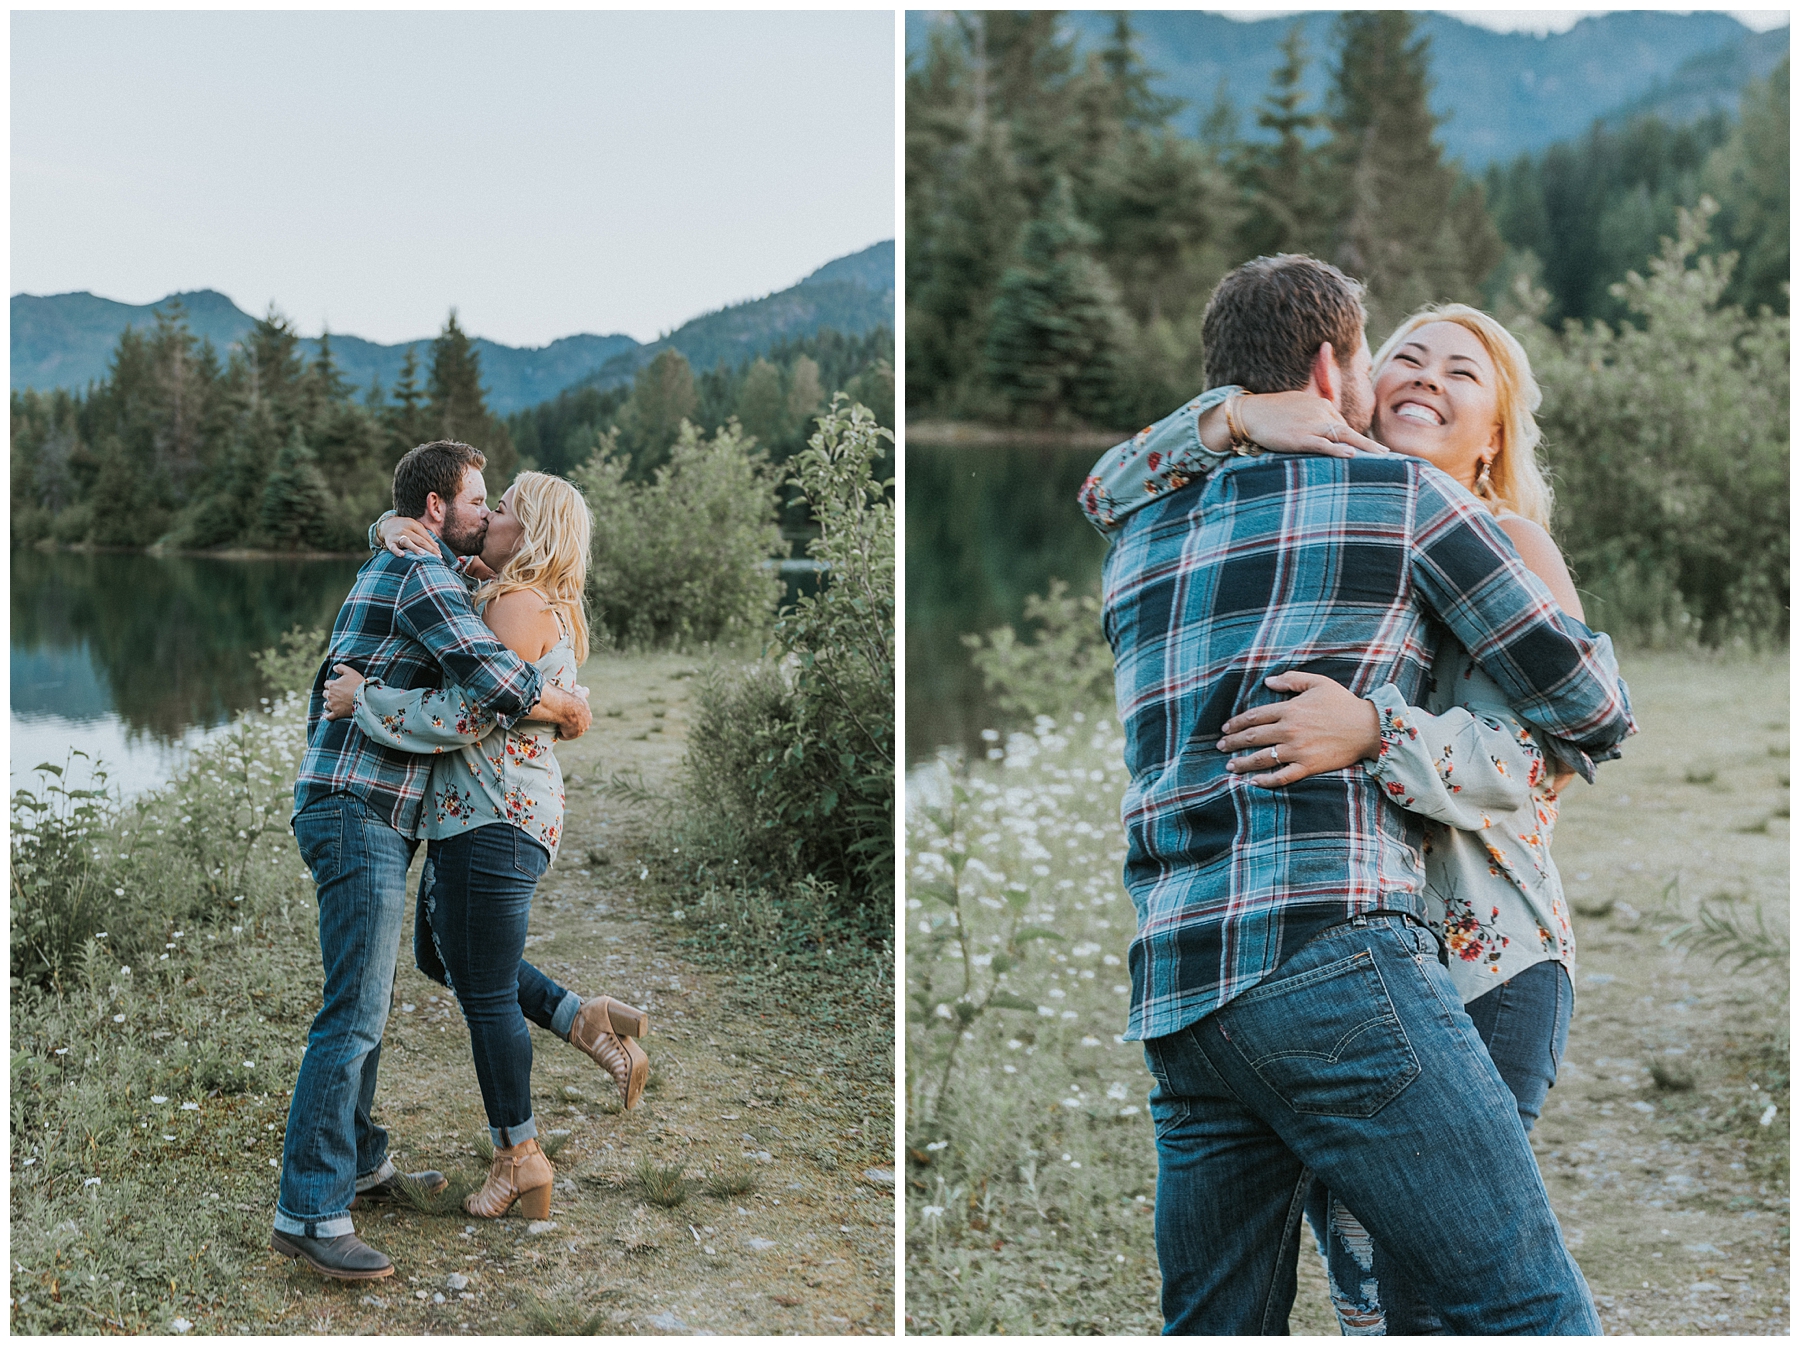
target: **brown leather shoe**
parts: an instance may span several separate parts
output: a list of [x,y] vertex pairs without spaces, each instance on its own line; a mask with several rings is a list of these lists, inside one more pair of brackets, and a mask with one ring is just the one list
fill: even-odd
[[626,1109],[637,1107],[647,1078],[648,1058],[636,1039],[647,1032],[649,1027],[646,1013],[605,995],[584,1001],[571,1026],[570,1041],[585,1052],[613,1077],[621,1091]]
[[496,1149],[488,1177],[481,1189],[465,1198],[463,1205],[467,1213],[484,1218],[501,1218],[516,1202],[527,1220],[545,1220],[549,1216],[554,1169],[533,1137],[508,1148]]

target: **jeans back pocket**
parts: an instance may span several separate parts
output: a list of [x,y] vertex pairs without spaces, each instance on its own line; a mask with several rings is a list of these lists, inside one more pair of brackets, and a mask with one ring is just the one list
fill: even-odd
[[1352,956],[1302,974],[1260,985],[1220,1010],[1220,1031],[1259,1078],[1293,1111],[1313,1115],[1369,1119],[1421,1074],[1420,1065],[1400,1022],[1375,961],[1366,949]]
[[328,874],[338,868],[338,858],[341,853],[345,823],[345,808],[340,800],[330,799],[323,803],[310,806],[295,817],[292,826],[300,856],[317,884],[323,884]]

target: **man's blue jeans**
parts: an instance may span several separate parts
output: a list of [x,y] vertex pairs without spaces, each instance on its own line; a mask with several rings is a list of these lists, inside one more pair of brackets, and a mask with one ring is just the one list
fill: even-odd
[[1515,1105],[1439,961],[1435,937],[1408,917],[1381,913],[1329,929],[1302,946],[1269,979],[1188,1028],[1144,1044],[1157,1085],[1150,1098],[1159,1158],[1156,1229],[1167,1334],[1285,1334],[1294,1296],[1303,1204],[1314,1174],[1363,1219],[1369,1231],[1453,1333],[1598,1335],[1600,1328],[1585,1282],[1564,1244]]
[[[1529,1134],[1539,1116],[1566,1047],[1572,1013],[1573,993],[1567,970],[1555,961],[1536,963],[1465,1006],[1500,1076],[1512,1092],[1523,1129]],[[1441,1335],[1449,1333],[1437,1314],[1422,1302],[1353,1213],[1320,1182],[1314,1182],[1305,1209],[1325,1262],[1333,1304],[1344,1335]]]
[[327,1239],[353,1230],[349,1210],[357,1176],[376,1172],[387,1158],[387,1134],[371,1118],[383,1034],[389,1011],[405,903],[405,875],[417,843],[400,835],[357,797],[339,792],[315,802],[295,817],[293,825],[300,852],[317,885],[319,938],[324,974],[323,1004],[312,1025],[289,1108],[275,1229],[287,1233]]

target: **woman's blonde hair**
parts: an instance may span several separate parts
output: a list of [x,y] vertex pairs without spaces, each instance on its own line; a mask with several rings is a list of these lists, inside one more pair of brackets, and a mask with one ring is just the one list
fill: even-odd
[[1488,466],[1489,484],[1477,491],[1498,514],[1504,508],[1547,528],[1554,498],[1535,455],[1541,434],[1533,415],[1543,398],[1530,366],[1529,357],[1515,336],[1490,315],[1462,303],[1429,304],[1409,315],[1383,344],[1372,361],[1376,376],[1400,343],[1418,328],[1433,322],[1450,322],[1466,328],[1482,343],[1495,369],[1499,444]]
[[513,512],[522,529],[518,549],[496,578],[482,586],[475,598],[480,605],[512,591],[529,590],[542,595],[567,624],[578,663],[587,660],[589,649],[589,632],[585,602],[585,584],[591,544],[592,518],[584,497],[569,481],[546,473],[526,471],[513,482]]

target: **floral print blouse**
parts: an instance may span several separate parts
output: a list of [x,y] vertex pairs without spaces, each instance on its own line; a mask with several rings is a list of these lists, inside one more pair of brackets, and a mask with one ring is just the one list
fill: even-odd
[[[548,722],[520,721],[511,731],[479,718],[460,686],[402,691],[370,678],[356,689],[354,718],[359,729],[377,741],[400,751],[438,755],[431,772],[419,835],[429,839],[445,839],[477,827],[499,823],[515,825],[545,846],[554,861],[561,838],[565,806],[564,786],[554,751],[556,727]],[[573,648],[565,629],[557,644],[534,663],[548,685],[572,690],[578,673]]]
[[[1550,847],[1558,812],[1552,765],[1527,727],[1512,713],[1500,688],[1481,671],[1462,647],[1452,642],[1438,655],[1428,687],[1427,710],[1407,705],[1391,683],[1373,692],[1382,737],[1378,758],[1363,764],[1393,803],[1424,817],[1427,920],[1447,949],[1450,975],[1465,1005],[1538,962],[1554,960],[1572,969],[1576,944],[1566,898]],[[1597,635],[1599,656],[1616,678],[1617,662],[1609,637]]]
[[[1382,744],[1378,759],[1363,763],[1393,804],[1423,816],[1428,921],[1447,949],[1451,977],[1466,1004],[1540,961],[1574,962],[1574,936],[1561,880],[1549,849],[1558,809],[1553,766],[1526,725],[1513,714],[1501,690],[1455,641],[1447,641],[1434,664],[1425,710],[1408,705],[1391,683],[1370,696],[1378,711]],[[1173,414],[1104,454],[1082,486],[1078,502],[1090,523],[1109,536],[1140,508],[1209,474],[1236,451],[1209,451],[1198,437],[1199,418],[1241,388],[1226,386],[1210,389]],[[1616,658],[1609,637],[1599,634],[1599,656],[1617,678]]]

